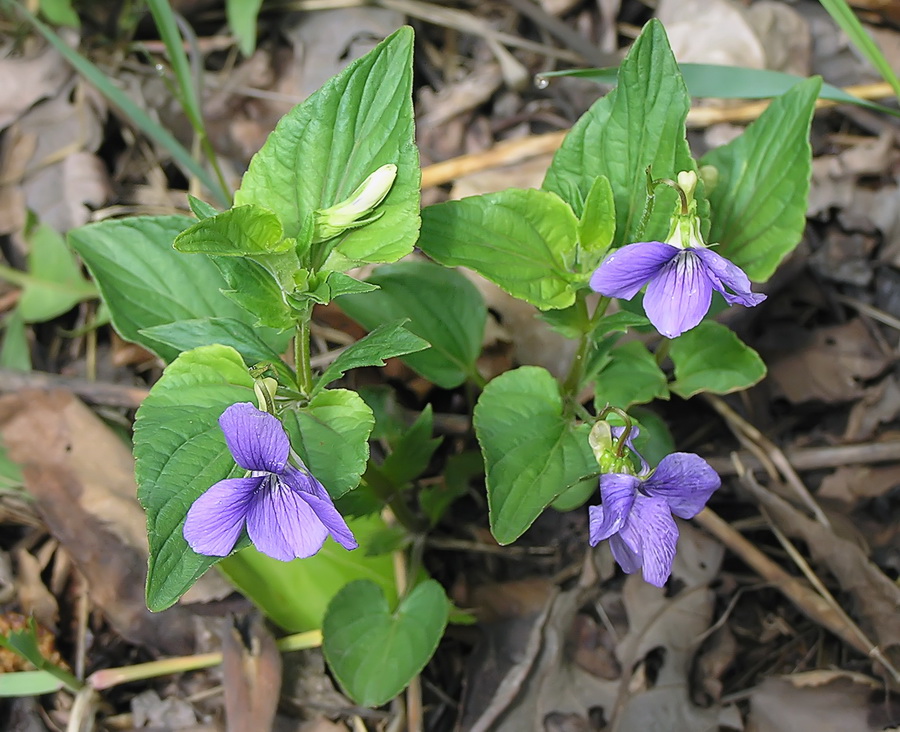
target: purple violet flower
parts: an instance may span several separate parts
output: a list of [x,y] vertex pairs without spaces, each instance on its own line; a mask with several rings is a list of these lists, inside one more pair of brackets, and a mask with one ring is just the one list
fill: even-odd
[[[766,299],[766,295],[750,292],[750,280],[740,268],[705,246],[683,248],[666,243],[652,241],[629,244],[611,253],[594,272],[590,280],[590,287],[604,296],[631,299],[646,284],[647,288],[643,303],[647,317],[663,336],[674,338],[698,325],[709,310],[713,290],[720,292],[729,304],[738,303],[748,307],[754,306]],[[726,287],[730,288],[735,294],[727,292]]]
[[679,534],[673,515],[686,519],[692,518],[702,510],[712,494],[721,484],[720,478],[708,463],[694,453],[672,453],[664,458],[653,473],[645,472],[638,476],[625,473],[608,473],[600,476],[601,505],[589,507],[590,545],[595,546],[602,540],[609,539],[613,557],[626,573],[631,574],[642,568],[644,581],[661,588],[670,576]]
[[319,551],[329,533],[345,549],[355,549],[358,545],[352,533],[324,488],[295,455],[296,466],[287,461],[291,452],[289,440],[280,421],[272,415],[258,409],[250,403],[236,403],[227,408],[218,420],[229,449],[238,465],[250,471],[247,477],[220,480],[199,497],[189,509],[183,531],[185,539],[196,553],[213,556],[226,556],[232,551],[246,525],[249,537],[259,551],[281,561],[310,557]]
[[665,242],[651,241],[628,244],[609,254],[591,276],[590,288],[605,296],[631,300],[645,284],[644,309],[650,321],[664,337],[674,338],[698,325],[709,310],[713,290],[719,291],[730,305],[738,303],[751,308],[766,299],[766,295],[751,292],[749,278],[739,267],[708,248],[702,235],[700,218],[694,192],[698,183],[698,174],[693,171],[680,171],[676,183],[665,181],[679,190],[679,201],[670,220],[670,229]]

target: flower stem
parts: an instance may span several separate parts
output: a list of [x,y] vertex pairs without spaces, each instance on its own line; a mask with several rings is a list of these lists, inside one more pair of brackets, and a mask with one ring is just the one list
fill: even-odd
[[580,389],[586,362],[594,343],[593,335],[610,302],[610,298],[606,297],[601,298],[593,314],[589,318],[586,301],[580,295],[576,304],[582,311],[582,317],[584,324],[584,331],[580,339],[579,346],[562,387],[564,395],[575,397]]
[[313,385],[313,379],[310,358],[310,330],[311,308],[297,322],[294,341],[295,365],[297,376],[297,386],[302,394],[307,395],[311,393]]

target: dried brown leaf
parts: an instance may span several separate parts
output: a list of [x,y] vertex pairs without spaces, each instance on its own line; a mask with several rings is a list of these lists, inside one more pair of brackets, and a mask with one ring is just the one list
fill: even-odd
[[757,732],[864,732],[880,730],[900,713],[900,706],[895,702],[882,702],[878,700],[881,685],[870,677],[838,671],[814,671],[781,677],[770,677],[752,691],[750,698],[750,715],[747,729]]
[[[586,572],[577,588],[553,596],[541,612],[535,614],[529,628],[508,634],[493,656],[473,661],[468,681],[470,693],[464,703],[461,728],[468,731],[515,732],[543,732],[549,723],[555,729],[577,729],[590,722],[592,711],[602,709],[607,720],[616,719],[617,730],[665,729],[669,732],[701,732],[716,729],[719,708],[701,709],[689,702],[688,677],[690,663],[712,616],[714,596],[706,584],[717,574],[723,551],[722,546],[684,522],[668,598],[664,590],[647,585],[638,575],[625,581],[624,600],[630,629],[617,645],[606,630],[585,634],[586,624],[579,618],[580,609],[601,601],[608,616],[612,593],[601,594],[601,585],[594,573]],[[615,644],[615,652],[624,676],[612,681],[606,672],[616,664],[601,664],[587,651],[604,649]],[[505,655],[510,660],[501,675],[489,665]]]
[[785,534],[804,541],[815,561],[826,567],[836,579],[844,592],[848,593],[854,600],[853,612],[860,619],[860,626],[872,641],[886,654],[896,655],[900,644],[900,588],[885,575],[878,566],[871,562],[859,545],[835,534],[833,530],[809,518],[782,499],[751,481],[741,483],[765,509],[775,523]]
[[769,374],[778,391],[794,404],[817,399],[829,403],[844,402],[858,397],[864,393],[860,381],[878,376],[892,363],[892,356],[884,352],[864,323],[858,318],[844,324],[816,329],[811,333],[793,332],[794,338],[785,342],[797,346],[789,352],[772,353],[766,360],[769,365]]
[[807,77],[810,73],[811,51],[812,40],[808,23],[800,13],[788,4],[771,0],[761,0],[747,8],[746,15],[748,21],[763,45],[766,62],[765,68]]
[[844,466],[837,469],[830,475],[824,478],[817,493],[817,497],[832,499],[849,506],[861,501],[882,496],[900,486],[900,465],[891,465],[879,467],[863,465]]
[[46,46],[31,51],[22,56],[13,55],[13,44],[8,44],[4,58],[0,58],[0,131],[15,121],[34,104],[44,98],[54,96],[73,73],[71,68],[52,47]]
[[657,17],[665,26],[674,53],[679,62],[719,64],[761,69],[766,67],[766,55],[762,43],[748,20],[746,10],[735,0],[661,0],[657,8]]
[[[88,222],[92,208],[102,206],[111,196],[112,192],[105,166],[94,153],[103,140],[103,124],[106,114],[104,103],[84,86],[76,84],[65,88],[56,96],[34,106],[12,127],[3,142],[4,175],[1,183],[14,190],[4,192],[2,198],[10,207],[22,201],[40,220],[61,233]],[[26,137],[33,141],[33,154],[24,162],[12,147]],[[9,221],[15,214],[3,210],[4,230],[11,231]]]
[[271,729],[275,718],[281,690],[281,657],[272,634],[267,630],[258,616],[254,616],[248,623],[237,621],[223,637],[223,679],[227,725],[228,732],[242,732],[253,729],[266,730]]
[[59,616],[59,607],[56,599],[52,593],[48,590],[41,577],[42,568],[37,558],[20,548],[15,554],[17,569],[16,581],[19,604],[23,613],[34,617],[42,625],[48,628],[55,629]]
[[31,390],[0,397],[0,435],[11,459],[22,466],[26,490],[34,498],[41,517],[86,580],[92,600],[124,639],[170,655],[182,655],[193,651],[193,624],[189,613],[179,606],[161,614],[151,614],[145,605],[143,585],[146,572],[147,543],[143,514],[135,499],[132,458],[126,444],[74,396],[64,391],[43,392]]
[[844,440],[850,442],[867,440],[873,436],[879,425],[894,420],[900,413],[900,384],[892,374],[872,387],[868,388],[860,401],[855,404],[851,410],[847,425],[844,433]]

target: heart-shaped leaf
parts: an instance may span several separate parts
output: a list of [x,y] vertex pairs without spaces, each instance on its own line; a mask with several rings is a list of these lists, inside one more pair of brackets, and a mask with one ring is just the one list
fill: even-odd
[[509,544],[519,537],[551,502],[570,487],[596,470],[596,463],[588,444],[589,425],[577,423],[566,414],[558,383],[550,373],[540,367],[524,366],[496,377],[485,387],[474,410],[474,428],[484,456],[491,531],[500,544]]
[[393,698],[422,670],[436,649],[448,621],[449,604],[442,586],[432,579],[417,585],[392,613],[381,588],[370,580],[358,580],[348,584],[334,597],[326,613],[323,624],[323,650],[329,666],[348,695],[362,706],[379,706]]

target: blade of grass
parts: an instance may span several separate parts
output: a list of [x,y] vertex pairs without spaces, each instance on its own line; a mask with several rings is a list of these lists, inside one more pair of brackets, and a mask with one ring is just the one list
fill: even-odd
[[[691,96],[701,98],[744,99],[763,99],[779,96],[804,79],[800,76],[778,71],[709,64],[682,63],[678,65]],[[618,66],[595,69],[575,69],[542,73],[537,76],[537,82],[559,76],[572,76],[589,79],[600,84],[616,85]],[[840,88],[826,83],[822,85],[820,97],[831,101],[854,104],[900,117],[900,111],[855,96]]]
[[175,93],[196,135],[200,148],[215,173],[222,188],[228,190],[215,153],[207,135],[200,102],[200,89],[202,82],[202,69],[193,66],[186,52],[182,37],[192,49],[195,60],[199,60],[200,56],[199,46],[193,31],[184,19],[176,15],[169,0],[148,0],[149,9],[165,46],[167,54],[173,70],[177,87]]
[[167,0],[147,0],[147,4],[165,46],[177,84],[176,95],[195,131],[203,130],[203,123],[196,83],[172,7]]
[[865,57],[876,69],[885,81],[890,84],[896,97],[900,100],[900,81],[871,35],[867,32],[853,11],[845,0],[821,0],[822,5],[836,23],[847,35]]
[[178,165],[189,175],[195,176],[215,197],[219,204],[226,207],[231,205],[231,196],[226,187],[204,168],[173,135],[155,121],[112,82],[97,66],[70,47],[48,26],[38,19],[21,4],[16,3],[15,7],[27,20],[86,80],[92,84],[138,128],[148,137],[166,149]]

